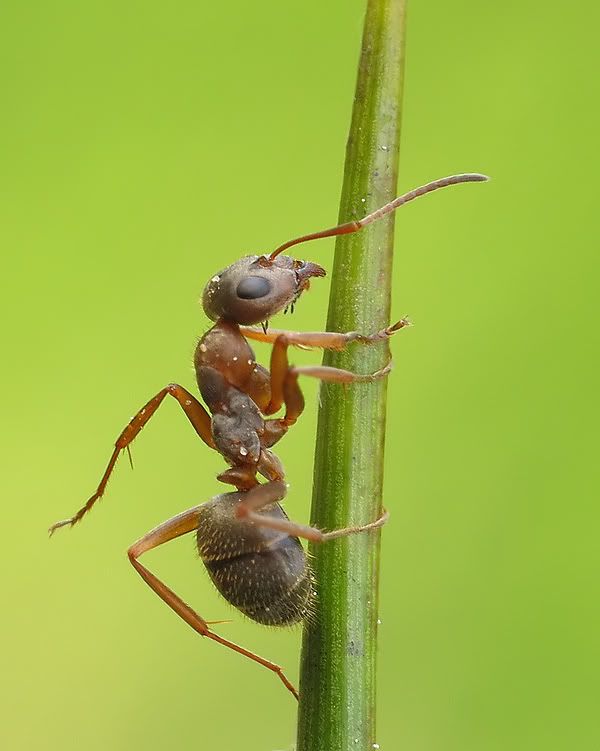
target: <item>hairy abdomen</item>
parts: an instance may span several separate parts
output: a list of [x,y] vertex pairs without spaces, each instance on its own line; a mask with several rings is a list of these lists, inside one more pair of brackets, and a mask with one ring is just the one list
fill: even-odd
[[[229,602],[250,618],[264,625],[283,626],[299,622],[310,613],[313,598],[312,575],[303,549],[297,537],[282,536],[280,532],[256,525],[235,517],[235,507],[244,493],[235,492],[220,495],[203,505],[200,510],[197,536],[198,550],[212,580],[219,591]],[[285,513],[279,504],[272,504],[258,513],[285,519]]]

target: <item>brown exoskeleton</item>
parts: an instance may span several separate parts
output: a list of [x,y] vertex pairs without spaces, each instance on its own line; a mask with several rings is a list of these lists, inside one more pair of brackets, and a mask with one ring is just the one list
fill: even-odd
[[[310,612],[313,595],[312,574],[299,538],[320,542],[378,528],[386,522],[387,514],[365,525],[326,532],[290,521],[279,503],[287,495],[283,466],[271,449],[298,419],[305,405],[298,381],[300,374],[335,383],[368,382],[386,376],[390,366],[368,376],[326,366],[290,367],[287,352],[289,345],[340,350],[352,342],[371,344],[384,340],[408,324],[404,319],[378,332],[365,335],[360,333],[268,331],[266,323],[272,316],[294,304],[313,278],[326,275],[320,266],[281,254],[289,247],[310,240],[355,232],[417,197],[452,184],[487,180],[483,174],[465,174],[439,179],[400,197],[362,219],[290,240],[268,255],[245,256],[211,278],[201,298],[205,312],[215,323],[197,344],[194,361],[198,386],[208,412],[192,394],[176,383],[164,387],[134,416],[118,438],[108,465],[94,494],[74,516],[54,524],[49,531],[78,522],[103,495],[120,452],[127,448],[169,394],[176,399],[203,442],[223,455],[229,466],[217,479],[236,488],[235,492],[221,494],[162,523],[128,549],[129,560],[146,583],[193,629],[274,671],[294,696],[299,697],[281,667],[216,634],[206,621],[142,564],[138,558],[147,551],[184,534],[195,531],[200,555],[219,592],[246,616],[264,625],[281,626],[298,623]],[[247,338],[273,344],[269,371],[257,363]],[[266,419],[285,406],[284,417]],[[253,326],[263,323],[262,330]]]

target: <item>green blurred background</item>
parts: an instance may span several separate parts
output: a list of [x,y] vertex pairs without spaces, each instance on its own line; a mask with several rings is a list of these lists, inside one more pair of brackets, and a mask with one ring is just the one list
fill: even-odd
[[[215,477],[223,463],[201,443],[173,404],[167,403],[133,449],[135,473],[122,460],[103,502],[79,528],[47,538],[47,525],[74,512],[95,488],[116,437],[131,414],[169,380],[193,387],[191,351],[208,323],[196,301],[207,278],[243,253],[267,250],[291,236],[332,224],[336,217],[364,10],[363,0],[301,3],[81,2],[6,2],[0,11],[0,194],[3,288],[2,447],[3,592],[0,745],[6,749],[195,749],[290,750],[294,744],[296,706],[274,677],[252,663],[196,636],[143,585],[125,559],[126,546],[158,522],[221,491]],[[556,3],[414,2],[410,5],[400,190],[455,171],[481,170],[493,176],[492,184],[451,189],[402,209],[398,217],[393,315],[410,314],[416,325],[393,340],[396,368],[391,378],[385,497],[393,518],[383,534],[378,741],[382,749],[453,751],[593,749],[600,748],[597,463],[597,209],[593,204],[597,165],[597,4],[580,2],[576,18]],[[209,619],[234,618],[221,632],[283,664],[296,679],[300,631],[276,632],[242,620],[215,593],[194,552],[193,540],[185,538],[148,555],[147,562]],[[306,416],[280,447],[292,487],[286,508],[296,519],[308,519],[317,391],[308,383]],[[299,304],[293,326],[313,330],[325,322],[328,284],[324,279]],[[330,268],[332,241],[312,244],[309,258]]]

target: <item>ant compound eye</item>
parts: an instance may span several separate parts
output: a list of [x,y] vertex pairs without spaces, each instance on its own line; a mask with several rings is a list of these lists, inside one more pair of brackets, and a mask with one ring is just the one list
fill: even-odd
[[251,300],[260,298],[266,296],[271,290],[271,284],[267,279],[261,276],[249,276],[245,278],[238,284],[236,292],[239,298]]

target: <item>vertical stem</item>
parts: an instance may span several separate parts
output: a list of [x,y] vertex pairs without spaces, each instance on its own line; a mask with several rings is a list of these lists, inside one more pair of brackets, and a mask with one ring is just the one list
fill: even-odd
[[[317,613],[305,627],[301,664],[298,751],[351,751],[371,749],[375,741],[376,644],[378,605],[379,532],[372,532],[332,541],[312,549],[318,592]],[[405,0],[368,0],[352,120],[347,147],[339,220],[357,219],[391,200],[396,195],[404,54]],[[316,452],[312,514],[311,522],[324,530],[369,522],[380,517],[384,450],[387,382],[346,386],[322,385]],[[327,330],[373,332],[389,324],[394,218],[392,214],[357,233],[337,238]],[[325,363],[358,372],[374,372],[385,366],[391,356],[386,342],[369,347],[351,346],[346,352],[326,354]]]

